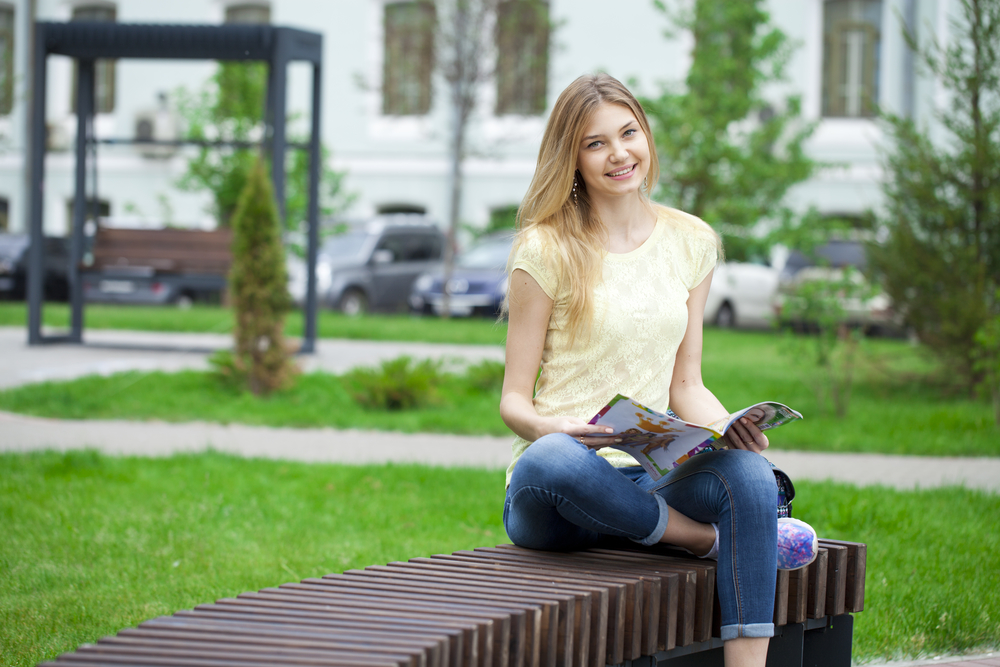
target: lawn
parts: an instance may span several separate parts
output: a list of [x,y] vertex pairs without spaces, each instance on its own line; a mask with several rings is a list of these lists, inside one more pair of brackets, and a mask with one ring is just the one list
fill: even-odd
[[[355,467],[243,459],[212,453],[156,459],[106,457],[93,452],[0,454],[0,512],[5,530],[0,552],[0,650],[5,665],[28,666],[153,617],[239,593],[348,569],[506,542],[501,522],[503,471],[390,465]],[[799,482],[795,515],[813,524],[824,537],[863,541],[869,545],[865,611],[856,615],[854,655],[860,661],[986,649],[1000,645],[1000,596],[988,592],[1000,589],[1000,496],[953,488],[916,492]]]
[[[444,322],[436,318],[418,317],[406,314],[351,317],[328,310],[319,310],[317,314],[317,337],[324,338],[479,344],[503,344],[507,328],[491,320],[479,318],[452,319]],[[87,304],[85,310],[85,330],[103,329],[197,333],[229,333],[233,327],[232,311],[227,308],[200,304],[184,310],[171,306],[155,306]],[[0,302],[0,326],[27,326],[27,309],[23,302]],[[70,312],[67,304],[47,303],[43,309],[43,322],[47,328],[69,328]],[[296,338],[302,335],[304,318],[300,311],[294,311],[286,317],[286,335]]]
[[[803,450],[955,456],[1000,456],[1000,434],[987,401],[952,392],[938,380],[937,366],[917,347],[901,340],[869,339],[860,348],[848,416],[838,418],[819,394],[824,385],[808,356],[810,339],[765,332],[730,331],[707,328],[702,372],[707,385],[733,410],[764,400],[782,401],[803,413],[805,418],[770,434],[774,446]],[[320,373],[301,376],[295,387],[264,400],[224,388],[205,372],[128,372],[109,377],[89,377],[67,382],[40,383],[0,392],[0,409],[49,417],[231,422],[278,426],[385,429],[387,424],[397,431],[504,435],[509,433],[498,416],[499,383],[486,390],[460,376],[441,374],[437,381],[437,401],[423,407],[389,413],[358,407],[341,377]],[[357,322],[369,333],[386,339],[455,342],[456,332],[470,331],[469,341],[501,343],[504,331],[494,323],[480,320],[449,320],[388,316],[353,319],[327,313],[329,329],[343,336],[361,335]],[[178,314],[178,321],[220,310],[109,309],[117,318],[122,310],[131,317],[147,310],[157,317],[164,311]]]

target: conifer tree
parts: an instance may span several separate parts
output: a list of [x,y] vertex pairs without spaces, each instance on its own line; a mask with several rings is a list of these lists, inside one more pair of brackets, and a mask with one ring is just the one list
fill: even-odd
[[982,369],[996,363],[1000,352],[986,344],[989,324],[1000,316],[1000,181],[1000,49],[1000,0],[963,0],[957,4],[961,15],[952,18],[947,46],[929,38],[920,43],[904,29],[904,34],[923,66],[946,91],[947,104],[933,113],[939,127],[934,131],[906,117],[884,113],[891,148],[885,153],[885,211],[880,220],[885,241],[869,249],[874,266],[880,272],[886,290],[928,350],[940,358],[959,385],[970,388],[983,378]]
[[233,363],[236,372],[246,378],[248,389],[256,395],[265,395],[286,385],[294,375],[294,368],[283,336],[284,316],[291,308],[280,228],[271,182],[262,158],[258,157],[249,174],[232,219],[233,235],[233,262],[229,277],[229,290],[235,317],[235,344]]

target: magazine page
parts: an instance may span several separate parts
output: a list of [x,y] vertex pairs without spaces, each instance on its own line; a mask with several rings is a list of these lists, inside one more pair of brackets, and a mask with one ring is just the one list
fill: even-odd
[[606,436],[609,441],[607,446],[624,451],[632,456],[646,471],[652,479],[656,480],[694,455],[709,448],[721,434],[706,427],[690,423],[650,409],[635,401],[618,394],[589,423],[612,428],[612,432]]
[[759,403],[731,414],[721,431],[684,421],[676,417],[650,409],[640,403],[618,393],[601,411],[591,419],[589,423],[612,428],[612,433],[589,438],[591,443],[595,442],[597,437],[609,439],[607,446],[624,451],[632,456],[643,467],[653,480],[657,480],[665,474],[696,454],[713,447],[713,443],[738,419],[754,408],[760,409],[765,415],[756,423],[761,430],[774,428],[790,421],[802,418],[801,414],[782,404],[773,402]]

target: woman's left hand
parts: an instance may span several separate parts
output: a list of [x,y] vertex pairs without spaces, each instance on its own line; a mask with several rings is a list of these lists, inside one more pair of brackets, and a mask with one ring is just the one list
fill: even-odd
[[758,408],[749,411],[732,425],[724,437],[730,449],[741,449],[761,453],[770,445],[767,436],[756,426],[755,422],[763,418],[763,414]]

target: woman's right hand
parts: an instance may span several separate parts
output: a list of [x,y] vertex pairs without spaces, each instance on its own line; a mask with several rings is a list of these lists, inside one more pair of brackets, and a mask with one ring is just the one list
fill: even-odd
[[540,431],[539,437],[553,433],[565,433],[575,438],[588,447],[601,448],[613,443],[610,438],[611,428],[591,424],[581,418],[556,416],[558,417],[545,417],[539,418],[538,427]]

